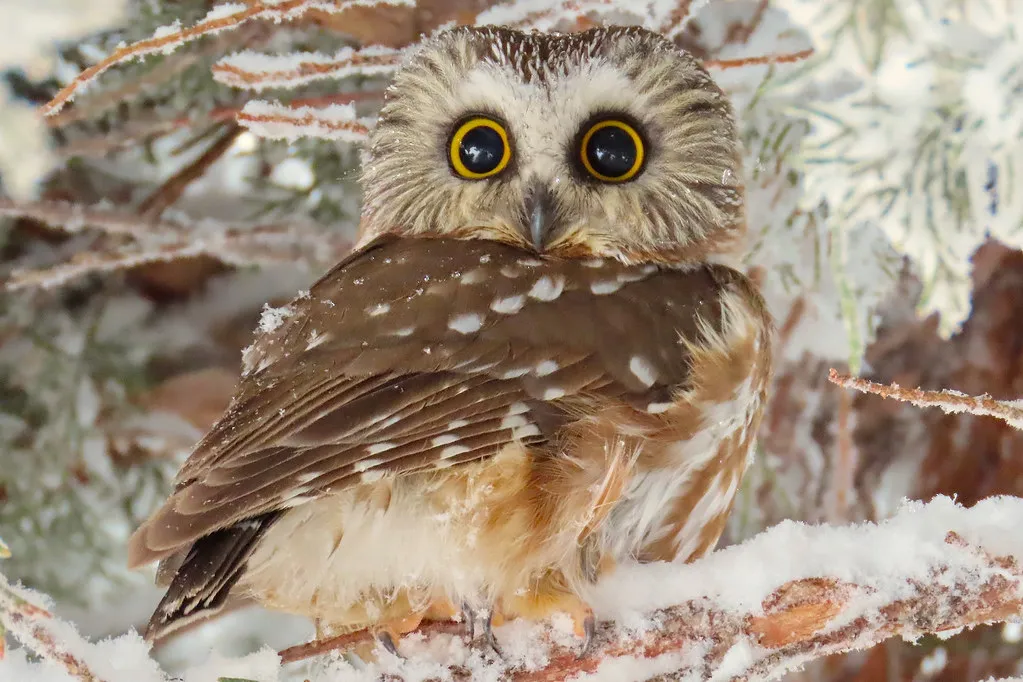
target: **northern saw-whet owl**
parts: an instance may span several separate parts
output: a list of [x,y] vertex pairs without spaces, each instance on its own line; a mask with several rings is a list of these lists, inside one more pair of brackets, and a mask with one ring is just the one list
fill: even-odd
[[360,239],[355,251],[289,305],[281,325],[260,334],[244,356],[244,372],[230,407],[184,462],[171,495],[129,541],[132,566],[161,559],[158,581],[169,586],[148,627],[151,639],[237,600],[308,616],[330,634],[370,628],[386,646],[428,617],[541,618],[557,610],[570,613],[582,638],[593,632],[586,587],[622,560],[689,561],[711,550],[720,535],[751,454],[770,375],[772,322],[752,281],[729,265],[745,234],[743,188],[736,129],[728,100],[695,58],[657,34],[634,27],[601,28],[575,34],[524,33],[495,27],[463,27],[429,38],[396,73],[365,151]]

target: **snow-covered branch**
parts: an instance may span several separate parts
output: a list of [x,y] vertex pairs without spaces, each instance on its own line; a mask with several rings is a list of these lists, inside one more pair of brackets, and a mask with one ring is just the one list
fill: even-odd
[[1023,430],[1023,402],[1016,400],[997,400],[988,395],[972,396],[951,390],[934,391],[901,387],[897,384],[886,385],[861,378],[841,374],[832,368],[829,374],[829,380],[838,385],[887,398],[891,398],[921,407],[938,407],[948,414],[968,413],[979,416],[989,416],[1001,419],[1017,429]]
[[150,54],[172,52],[182,45],[200,38],[236,28],[245,23],[256,20],[279,22],[295,20],[312,11],[338,15],[355,7],[367,7],[379,5],[410,5],[409,0],[281,0],[276,2],[225,3],[215,6],[203,20],[187,28],[176,26],[162,28],[149,38],[120,48],[93,66],[85,70],[41,109],[47,117],[56,114],[80,91],[106,70],[118,64]]
[[0,217],[23,217],[37,220],[63,232],[74,233],[90,229],[118,239],[78,254],[68,263],[15,269],[2,284],[8,291],[36,287],[51,288],[87,274],[127,269],[147,263],[206,255],[232,265],[296,263],[320,267],[334,262],[351,247],[347,237],[329,229],[298,222],[260,224],[226,223],[210,219],[194,220],[180,214],[151,218],[129,211],[99,207],[86,207],[55,202],[15,202],[0,198]]
[[[339,660],[330,661],[312,680],[354,682],[448,679],[553,682],[568,679],[612,679],[622,682],[637,682],[668,674],[679,680],[742,680],[746,682],[770,681],[813,660],[833,653],[868,648],[894,635],[913,640],[930,632],[946,638],[977,624],[1005,621],[1023,614],[1023,539],[1018,530],[1023,521],[1023,498],[993,497],[967,509],[942,496],[928,503],[909,502],[891,519],[879,524],[840,527],[784,522],[742,544],[717,552],[691,565],[655,564],[621,566],[588,596],[602,622],[591,653],[581,659],[569,625],[556,622],[552,627],[513,622],[496,629],[502,659],[470,647],[446,625],[409,636],[400,645],[404,660],[379,651],[379,661],[358,670]],[[259,680],[284,680],[279,661],[266,656]],[[286,664],[315,651],[302,647],[281,652]],[[133,633],[125,647],[142,646]],[[83,665],[92,663],[87,650],[80,655]],[[4,619],[10,619],[10,603],[4,602]]]
[[345,48],[333,55],[317,53],[304,53],[280,55],[271,55],[248,50],[228,55],[212,66],[214,80],[230,86],[258,91],[270,87],[292,88],[319,79],[339,79],[355,75],[364,76],[391,74],[398,66],[402,52],[391,47],[371,46],[361,49]]
[[309,137],[357,142],[363,141],[368,133],[372,120],[359,120],[352,104],[330,104],[323,107],[293,107],[260,100],[252,100],[246,104],[237,117],[238,122],[261,137],[292,140]]

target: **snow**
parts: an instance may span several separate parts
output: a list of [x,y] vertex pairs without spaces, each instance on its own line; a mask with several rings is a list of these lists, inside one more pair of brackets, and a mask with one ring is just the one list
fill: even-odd
[[[808,163],[803,207],[813,207],[823,200],[829,205],[833,229],[847,231],[863,224],[881,229],[901,255],[907,255],[925,284],[922,313],[941,312],[941,332],[954,332],[969,312],[970,255],[991,234],[1014,248],[1023,245],[1023,199],[1012,177],[1023,158],[1021,87],[1023,7],[1020,3],[970,3],[969,8],[952,0],[891,5],[906,30],[885,34],[883,42],[866,24],[868,13],[846,13],[842,3],[821,3],[814,0],[780,0],[774,4],[808,32],[819,55],[803,78],[788,83],[793,93],[803,91],[805,105],[796,105],[814,125],[804,149]],[[833,90],[830,100],[813,95]]]
[[[854,618],[915,594],[918,585],[940,580],[966,593],[990,579],[992,568],[985,555],[1023,557],[1023,538],[1018,531],[1023,519],[1023,499],[1007,497],[989,498],[968,509],[943,496],[928,502],[905,502],[895,516],[881,523],[844,527],[784,522],[742,544],[718,551],[692,564],[624,564],[585,595],[600,619],[616,621],[623,636],[658,628],[658,610],[688,603],[747,618],[763,614],[763,604],[779,587],[804,578],[828,578],[856,586],[851,598],[826,627],[836,629]],[[466,647],[461,639],[450,635],[406,637],[400,645],[405,661],[381,652],[377,662],[356,667],[334,658],[300,664],[298,674],[316,682],[367,682],[389,673],[409,682],[441,676],[450,664],[469,667],[473,680],[497,680],[509,668],[534,670],[547,665],[547,643],[574,645],[569,619],[561,617],[548,626],[513,621],[495,631],[505,658],[498,660]],[[89,666],[107,682],[165,682],[167,678],[149,657],[148,646],[134,633],[92,644],[80,638],[70,625],[43,618],[43,625],[58,638],[59,646]],[[206,661],[181,672],[184,682],[214,682],[218,676],[239,677],[263,682],[285,682],[295,671],[280,669],[278,656],[267,648],[245,657],[225,657],[215,653]],[[690,667],[700,662],[706,652],[698,646],[649,658],[624,657],[601,660],[593,672],[574,679],[627,682]],[[0,664],[0,674],[29,682],[57,680],[47,663],[29,663],[16,651]],[[725,679],[744,670],[761,653],[746,640],[740,640],[720,659],[715,678]],[[926,670],[940,670],[943,658],[937,653],[924,661]],[[951,530],[964,540],[965,546],[946,541]],[[38,603],[40,598],[19,588],[22,598]]]
[[251,100],[246,103],[238,117],[239,122],[261,137],[291,141],[309,137],[362,143],[373,120],[360,120],[357,116],[354,106],[350,104],[331,104],[321,107],[292,107],[261,100]]
[[236,87],[259,91],[269,87],[293,88],[321,79],[340,79],[355,76],[377,76],[391,74],[398,65],[403,51],[381,46],[370,46],[359,49],[347,47],[331,55],[321,53],[301,52],[282,54],[266,54],[248,50],[235,53],[222,58],[213,68],[214,78],[220,82]]

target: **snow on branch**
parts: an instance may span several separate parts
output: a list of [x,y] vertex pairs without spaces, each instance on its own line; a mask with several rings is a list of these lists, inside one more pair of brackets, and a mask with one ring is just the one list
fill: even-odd
[[938,407],[948,414],[968,413],[974,415],[995,417],[1003,420],[1016,429],[1023,430],[1023,401],[1017,400],[1008,401],[995,399],[988,395],[972,396],[951,390],[934,391],[904,388],[895,383],[888,385],[878,383],[861,378],[841,374],[832,368],[829,373],[829,380],[838,385],[887,398],[891,398],[921,407]]
[[237,121],[260,137],[290,140],[312,137],[360,143],[366,139],[372,120],[358,119],[353,104],[331,104],[321,107],[294,107],[261,100],[253,100],[248,102],[238,114]]
[[0,198],[0,216],[32,218],[67,233],[77,233],[90,228],[121,241],[75,255],[71,261],[50,266],[14,270],[2,284],[9,291],[31,288],[54,288],[86,274],[122,270],[153,262],[206,255],[231,265],[274,264],[306,264],[312,267],[320,267],[335,261],[350,248],[351,244],[344,236],[328,228],[303,223],[235,224],[208,219],[196,220],[177,214],[162,218],[152,218],[128,211],[98,207],[92,208],[56,202],[36,202],[18,203]]
[[120,48],[83,72],[64,88],[49,102],[42,106],[42,113],[47,116],[54,115],[83,88],[108,69],[120,63],[155,53],[170,53],[185,44],[205,36],[236,28],[252,20],[280,22],[294,20],[313,10],[329,14],[340,14],[354,7],[369,7],[383,5],[414,6],[413,0],[267,0],[266,2],[224,3],[213,7],[201,21],[187,28],[175,25],[158,29],[151,37]]
[[[330,679],[353,682],[447,678],[547,682],[569,679],[649,680],[670,673],[672,679],[768,681],[803,666],[808,661],[835,653],[868,648],[894,635],[913,640],[929,632],[948,637],[967,627],[1006,620],[1023,614],[1023,537],[1017,532],[1023,520],[1023,498],[990,498],[967,510],[944,496],[927,503],[907,502],[892,520],[844,528],[785,521],[741,545],[724,549],[690,565],[656,564],[622,566],[598,587],[590,599],[604,624],[599,629],[592,654],[577,658],[578,641],[557,629],[508,625],[496,632],[505,660],[493,661],[465,648],[454,635],[428,632],[402,641],[404,661],[385,655],[367,671],[354,671]],[[282,651],[284,660],[297,660],[304,651]]]
[[401,61],[402,51],[381,46],[372,46],[359,49],[347,47],[332,55],[317,53],[300,53],[273,55],[250,51],[239,52],[226,56],[212,66],[214,79],[229,86],[259,91],[269,87],[293,88],[320,79],[339,79],[353,76],[386,75],[392,73]]
[[[882,523],[840,527],[785,521],[742,544],[718,551],[692,564],[623,564],[588,596],[601,622],[591,654],[580,659],[568,623],[545,626],[514,621],[496,630],[503,659],[470,647],[446,624],[408,636],[400,644],[404,660],[379,651],[379,660],[358,670],[337,659],[309,678],[315,682],[421,681],[439,679],[532,682],[597,679],[636,682],[664,676],[694,682],[705,680],[768,682],[815,659],[835,653],[869,648],[895,635],[912,641],[929,632],[945,638],[975,625],[1005,621],[1023,615],[1023,498],[994,497],[966,509],[945,496],[927,503],[907,501],[894,517]],[[0,581],[0,620],[23,645],[47,660],[88,672],[107,661],[112,646],[131,662],[131,672],[91,677],[72,671],[77,680],[139,681],[138,671],[150,663],[145,646],[134,632],[100,644],[85,643],[70,626],[53,619],[32,593]],[[258,680],[283,680],[280,666],[323,651],[307,645],[273,656],[267,651],[253,655],[261,661]]]
[[55,620],[51,612],[36,603],[37,596],[25,589],[10,584],[4,576],[0,573],[0,639],[0,657],[4,655],[3,636],[5,630],[44,659],[64,667],[73,678],[85,682],[100,682],[87,665],[69,650],[66,640],[57,633],[51,625],[56,623],[59,629],[66,630],[67,626]]

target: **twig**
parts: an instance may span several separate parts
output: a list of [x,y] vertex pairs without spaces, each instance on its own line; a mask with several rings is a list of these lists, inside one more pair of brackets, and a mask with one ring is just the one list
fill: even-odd
[[207,255],[228,264],[239,265],[287,263],[317,267],[334,262],[351,247],[349,240],[335,230],[319,226],[297,222],[261,224],[227,223],[206,219],[196,221],[184,216],[165,217],[158,219],[116,209],[88,208],[69,204],[45,202],[19,204],[0,198],[0,216],[29,217],[66,232],[79,232],[91,227],[114,237],[130,237],[131,243],[111,245],[77,254],[71,261],[48,267],[14,271],[3,284],[8,291],[37,287],[55,287],[86,274],[128,269],[146,263]]
[[115,88],[108,89],[97,96],[77,101],[74,107],[46,117],[45,121],[52,127],[60,127],[95,117],[125,101],[130,100],[149,89],[158,87],[179,75],[208,56],[220,54],[236,45],[250,46],[261,43],[273,35],[272,31],[261,25],[247,26],[239,31],[221,36],[207,44],[190,51],[178,52],[168,56],[162,63]]
[[587,13],[616,8],[614,0],[563,0],[559,5],[540,10],[531,10],[532,5],[525,3],[499,4],[481,13],[477,18],[477,24],[495,24],[517,29],[534,28],[540,30],[548,30],[562,21],[569,19],[578,19]]
[[[731,27],[727,33],[725,44],[745,44],[760,25],[766,12],[770,3],[769,0],[759,0],[758,4],[750,20],[746,23],[740,22]],[[721,52],[719,47],[715,52]]]
[[219,138],[197,158],[173,175],[140,203],[137,209],[142,216],[156,217],[179,199],[190,184],[204,175],[209,168],[229,150],[243,130],[239,125],[230,124]]
[[323,107],[292,107],[259,100],[254,100],[247,103],[237,117],[238,122],[251,130],[260,137],[291,140],[307,137],[314,137],[355,142],[362,142],[370,131],[367,122],[357,119],[353,105],[334,104]]
[[102,682],[80,658],[68,650],[68,641],[62,641],[53,631],[54,617],[48,610],[33,603],[31,594],[27,591],[10,584],[4,576],[0,573],[0,623],[17,639],[28,646],[41,657],[63,666],[71,677],[82,682]]
[[250,20],[292,21],[313,10],[333,14],[340,14],[354,7],[385,5],[409,5],[408,0],[334,0],[327,2],[320,0],[282,0],[268,4],[261,2],[253,3],[240,10],[226,14],[220,9],[215,7],[198,23],[183,30],[158,32],[151,37],[120,48],[96,64],[86,69],[41,108],[45,116],[53,116],[84,87],[108,69],[120,63],[152,53],[173,51],[182,45],[208,35],[235,28]]
[[679,0],[679,1],[668,17],[657,30],[670,39],[674,38],[683,31],[690,17],[691,9],[693,0]]
[[836,436],[838,456],[832,467],[831,486],[831,498],[828,510],[831,522],[841,522],[848,519],[848,513],[851,502],[850,493],[855,489],[854,480],[858,465],[858,452],[853,439],[853,407],[851,395],[847,392],[840,392],[836,428]]
[[829,372],[829,380],[838,385],[887,398],[892,398],[921,407],[938,407],[948,414],[967,413],[980,416],[991,416],[1004,420],[1016,429],[1023,429],[1023,406],[1017,401],[1005,401],[997,400],[988,395],[973,396],[950,390],[935,391],[904,388],[896,384],[885,385],[861,378],[842,374],[832,368]]
[[[366,629],[289,647],[278,652],[283,664],[292,663],[333,651],[349,649],[359,644],[371,642],[374,638],[371,632]],[[442,634],[453,634],[461,632],[464,628],[464,624],[451,621],[431,621],[421,626],[416,632],[422,635],[432,636]]]
[[[374,46],[360,49],[346,48],[333,55],[315,53],[299,55],[266,55],[250,51],[228,55],[212,66],[214,80],[234,87],[261,90],[268,87],[279,87],[292,88],[315,80],[329,78],[338,79],[356,75],[379,75],[392,73],[400,62],[402,51],[380,46]],[[295,56],[300,56],[301,60],[296,65]]]
[[[892,636],[915,638],[928,633],[948,635],[966,627],[1010,619],[1023,612],[1023,545],[1014,533],[1023,515],[1023,498],[1000,498],[983,501],[968,511],[944,497],[926,504],[914,504],[884,524],[845,529],[782,524],[741,545],[719,552],[686,567],[667,565],[631,566],[625,576],[612,575],[603,592],[616,605],[628,600],[627,608],[646,609],[645,604],[675,599],[674,594],[688,594],[674,605],[645,611],[644,625],[627,627],[609,622],[599,628],[589,655],[579,659],[576,643],[563,643],[535,625],[541,641],[530,645],[529,659],[547,661],[539,670],[522,661],[496,662],[486,672],[487,679],[516,682],[558,682],[591,674],[630,682],[661,678],[765,682],[829,654],[869,648]],[[430,624],[401,648],[421,680],[420,653],[460,650],[457,642],[433,643],[445,636],[459,624]],[[366,633],[357,633],[284,650],[280,655],[285,664],[368,640]],[[394,682],[406,679],[402,660],[380,660],[372,674]],[[450,677],[461,682],[471,680],[479,665],[447,667]],[[758,566],[752,588],[745,582],[752,564]],[[836,544],[836,532],[845,534]]]
[[812,56],[814,52],[813,47],[787,54],[773,55],[768,55],[730,59],[707,59],[703,61],[703,65],[708,68],[728,69],[755,65],[789,63],[803,60]]
[[180,233],[182,225],[166,220],[144,220],[137,213],[102,207],[87,207],[77,204],[58,202],[16,202],[10,199],[0,197],[0,217],[28,218],[41,222],[68,233],[80,232],[87,228],[94,228],[108,234],[135,236],[148,232]]

